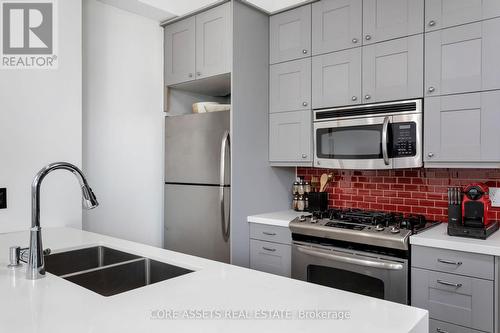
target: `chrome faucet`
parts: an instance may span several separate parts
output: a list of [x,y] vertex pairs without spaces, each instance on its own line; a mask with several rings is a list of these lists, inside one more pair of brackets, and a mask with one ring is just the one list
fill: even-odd
[[86,209],[92,209],[98,206],[99,204],[95,196],[87,182],[85,177],[80,169],[72,164],[64,162],[58,162],[47,165],[38,172],[33,181],[31,186],[32,208],[32,223],[30,231],[30,242],[28,264],[26,274],[27,279],[35,280],[45,276],[44,257],[43,252],[41,232],[40,221],[40,190],[42,181],[50,172],[57,170],[66,170],[72,172],[77,178],[81,187],[83,199],[83,207]]

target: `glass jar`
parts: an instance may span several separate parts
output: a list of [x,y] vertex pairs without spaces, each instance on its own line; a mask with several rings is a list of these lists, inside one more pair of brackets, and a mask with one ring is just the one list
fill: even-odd
[[299,195],[297,203],[297,210],[300,211],[304,211],[305,209],[305,200],[303,195]]

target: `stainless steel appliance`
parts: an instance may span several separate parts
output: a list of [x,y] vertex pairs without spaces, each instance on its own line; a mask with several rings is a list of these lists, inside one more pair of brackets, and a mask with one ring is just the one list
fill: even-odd
[[298,279],[339,289],[388,300],[404,304],[409,304],[409,236],[417,231],[425,229],[433,224],[427,222],[423,216],[381,212],[364,211],[356,209],[332,209],[327,212],[298,217],[290,223],[293,241],[292,250],[292,277]]
[[390,169],[419,167],[423,166],[422,153],[422,99],[404,101],[314,110],[314,166],[319,167],[341,169]]
[[223,262],[229,262],[230,258],[230,223],[229,219],[230,207],[230,139],[229,135],[230,121],[230,115],[227,111],[166,117],[165,165],[165,213],[164,248]]

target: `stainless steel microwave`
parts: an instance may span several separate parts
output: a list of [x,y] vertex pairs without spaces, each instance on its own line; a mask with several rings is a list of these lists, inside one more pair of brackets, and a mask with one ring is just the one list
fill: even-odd
[[323,168],[346,169],[394,169],[419,167],[423,166],[422,153],[422,99],[410,100],[326,109],[314,110],[314,166]]

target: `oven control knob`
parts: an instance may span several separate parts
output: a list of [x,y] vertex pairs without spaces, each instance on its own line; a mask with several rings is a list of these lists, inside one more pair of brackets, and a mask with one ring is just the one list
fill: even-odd
[[386,228],[381,224],[379,224],[375,226],[375,230],[380,232],[381,231],[382,231]]
[[301,215],[299,218],[300,223],[301,222],[304,222],[306,219],[305,215]]
[[400,229],[396,226],[392,226],[390,230],[391,233],[396,234],[400,232]]

